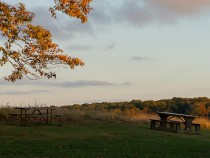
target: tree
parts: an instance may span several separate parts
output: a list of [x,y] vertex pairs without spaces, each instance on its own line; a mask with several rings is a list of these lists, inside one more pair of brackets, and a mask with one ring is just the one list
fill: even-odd
[[[4,77],[5,80],[13,82],[26,76],[30,79],[37,79],[45,77],[49,78],[56,77],[56,73],[52,71],[54,67],[61,66],[70,66],[71,69],[78,65],[82,66],[84,65],[83,61],[78,58],[73,58],[67,55],[62,54],[63,50],[59,48],[58,44],[54,43],[51,38],[51,33],[46,29],[41,26],[36,26],[32,24],[35,13],[27,11],[24,4],[20,3],[16,6],[13,6],[0,0],[0,29],[1,35],[5,41],[4,45],[0,47],[0,66],[11,65],[13,69],[12,73],[8,76]],[[88,14],[92,8],[90,6],[90,2],[93,0],[54,0],[55,4],[53,7],[49,8],[49,10],[54,18],[56,18],[56,11],[59,11],[71,17],[79,18],[83,24],[88,20]]]
[[208,108],[207,110],[204,104],[200,102],[201,103],[198,102],[194,104],[193,107],[193,114],[196,115],[203,116],[207,116],[208,114]]

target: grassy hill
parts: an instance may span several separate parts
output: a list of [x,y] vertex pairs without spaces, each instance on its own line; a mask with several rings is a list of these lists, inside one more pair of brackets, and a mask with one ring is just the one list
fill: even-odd
[[[1,106],[0,111],[0,158],[8,158],[6,157],[17,158],[27,157],[36,158],[66,157],[73,158],[123,158],[196,158],[210,158],[210,122],[208,118],[209,114],[205,112],[208,111],[210,106],[209,99],[204,98],[190,99],[180,99],[174,98],[171,103],[167,100],[143,102],[139,101],[112,103],[98,103],[78,105],[71,105],[59,107],[55,107],[57,112],[63,115],[64,119],[64,126],[37,125],[26,126],[8,125],[9,113],[15,113],[14,109],[10,106]],[[149,128],[150,124],[149,119],[158,117],[155,111],[161,110],[164,106],[163,110],[168,108],[168,111],[179,110],[190,110],[189,112],[197,115],[195,122],[200,123],[202,127],[201,131],[201,135],[184,134],[180,134],[151,130]],[[202,115],[204,111],[206,115]]]
[[42,125],[27,127],[0,125],[0,158],[9,157],[46,157],[57,157],[84,158],[88,157],[92,158],[97,157],[112,158],[121,157],[159,158],[208,158],[210,154],[210,130],[206,129],[202,129],[201,135],[178,134],[166,132],[150,130],[149,126],[133,123],[111,123],[100,121],[84,121],[86,122],[74,123],[66,123],[62,126],[50,126]]

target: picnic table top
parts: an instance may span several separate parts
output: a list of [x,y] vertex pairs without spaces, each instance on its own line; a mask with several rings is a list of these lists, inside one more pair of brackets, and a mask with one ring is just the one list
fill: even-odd
[[177,113],[165,112],[156,112],[160,115],[164,115],[171,116],[186,117],[195,118],[196,116],[184,114]]
[[51,107],[14,107],[14,109],[21,109],[19,110],[23,109],[24,110],[37,109],[41,110],[42,109],[55,109],[55,107],[53,106],[49,106]]

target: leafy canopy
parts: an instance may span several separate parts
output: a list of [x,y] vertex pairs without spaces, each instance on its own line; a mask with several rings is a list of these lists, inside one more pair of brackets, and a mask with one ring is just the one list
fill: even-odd
[[[35,15],[33,12],[27,11],[24,4],[20,3],[15,6],[10,5],[0,0],[0,31],[1,35],[5,41],[4,45],[0,46],[0,66],[4,66],[9,63],[13,68],[12,73],[8,76],[4,77],[5,80],[13,82],[26,76],[30,79],[37,79],[45,77],[49,78],[56,77],[56,73],[52,71],[55,67],[68,65],[72,69],[76,66],[82,66],[84,65],[83,61],[78,58],[73,58],[67,55],[62,54],[63,50],[59,48],[58,44],[54,43],[52,39],[51,33],[46,29],[41,26],[36,26],[32,24],[33,19]],[[56,18],[56,12],[59,11],[71,17],[74,17],[80,19],[82,23],[86,23],[88,14],[92,8],[90,6],[90,2],[93,0],[54,0],[55,5],[48,10],[52,13],[52,17]]]

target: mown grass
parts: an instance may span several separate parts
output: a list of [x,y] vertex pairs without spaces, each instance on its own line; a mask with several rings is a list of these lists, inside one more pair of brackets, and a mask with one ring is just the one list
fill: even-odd
[[201,135],[178,134],[166,132],[150,130],[149,127],[149,119],[158,117],[157,115],[134,109],[127,109],[123,111],[118,109],[116,109],[109,111],[105,110],[60,108],[56,111],[64,115],[64,126],[55,126],[41,125],[26,127],[8,125],[7,121],[9,113],[14,112],[14,109],[7,106],[1,108],[0,113],[0,118],[4,123],[0,124],[0,158],[9,157],[13,158],[14,157],[20,158],[25,157],[57,157],[84,158],[88,157],[92,158],[96,157],[111,158],[121,157],[164,158],[208,158],[210,154],[210,128],[210,121],[206,118],[197,118],[194,122],[201,123],[202,127]]
[[113,158],[120,157],[160,158],[208,158],[210,154],[210,130],[206,129],[202,129],[202,135],[177,134],[173,133],[150,130],[149,127],[150,126],[130,123],[110,123],[102,121],[87,121],[83,123],[67,123],[62,126],[51,126],[41,125],[28,127],[12,126],[4,124],[0,125],[0,158],[9,157],[15,157],[19,158],[26,157],[64,157],[77,158],[88,157],[92,158],[96,157]]

